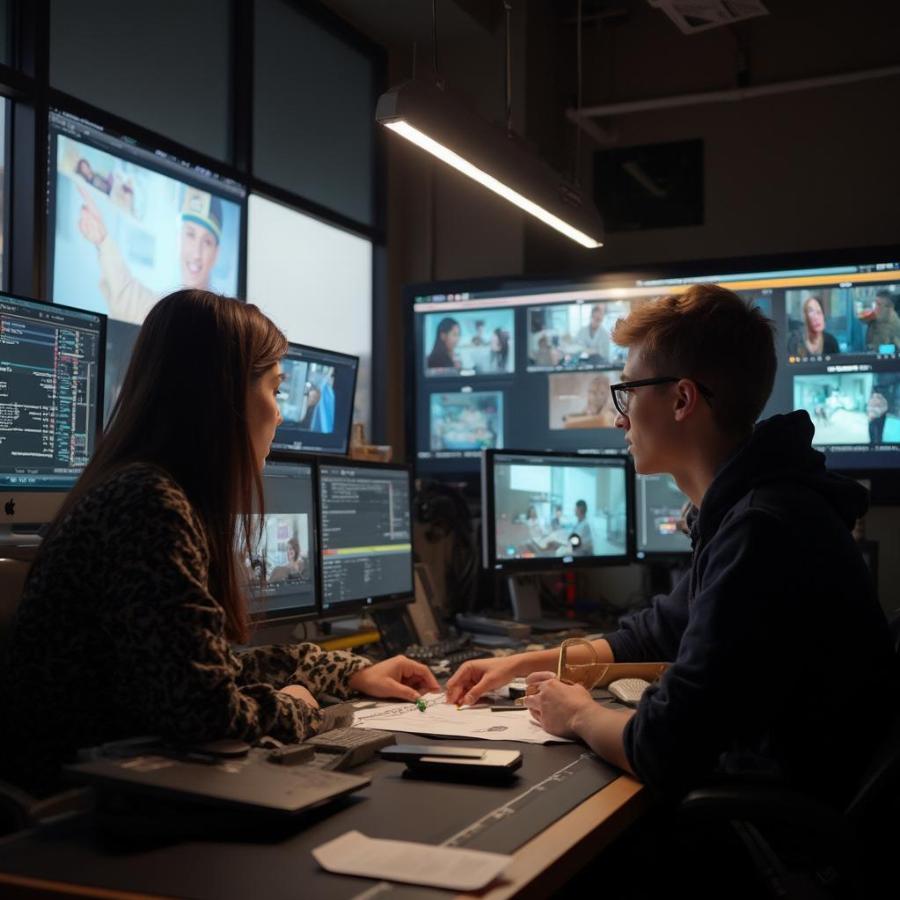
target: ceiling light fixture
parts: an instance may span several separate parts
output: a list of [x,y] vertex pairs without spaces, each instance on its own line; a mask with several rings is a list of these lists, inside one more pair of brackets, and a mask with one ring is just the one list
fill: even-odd
[[[567,181],[532,151],[511,129],[511,81],[509,35],[509,10],[507,6],[507,126],[505,130],[473,113],[446,91],[441,81],[437,84],[414,78],[388,91],[378,99],[375,120],[394,132],[586,248],[593,249],[602,246],[603,226],[600,215],[590,202],[585,201],[579,188]],[[435,72],[437,67],[435,34]]]
[[515,137],[467,110],[435,85],[419,80],[412,80],[383,94],[377,103],[376,120],[394,132],[588,249],[602,246],[603,226],[599,214],[584,201],[579,191],[534,154]]

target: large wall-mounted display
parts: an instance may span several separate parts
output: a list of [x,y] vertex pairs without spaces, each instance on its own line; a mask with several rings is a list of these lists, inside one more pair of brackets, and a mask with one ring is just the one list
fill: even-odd
[[587,282],[530,282],[512,280],[411,286],[405,296],[412,313],[413,352],[409,367],[414,400],[409,406],[408,435],[417,470],[424,475],[475,480],[481,454],[487,449],[578,451],[625,449],[608,388],[620,378],[626,352],[610,340],[615,321],[659,295],[680,291],[695,283],[712,282],[730,287],[774,321],[779,364],[775,387],[762,416],[806,408],[815,426],[814,444],[825,452],[830,467],[843,470],[900,469],[900,263],[876,260],[868,264],[830,265],[825,257],[820,266],[746,270],[674,277],[658,270],[626,275],[605,274]]

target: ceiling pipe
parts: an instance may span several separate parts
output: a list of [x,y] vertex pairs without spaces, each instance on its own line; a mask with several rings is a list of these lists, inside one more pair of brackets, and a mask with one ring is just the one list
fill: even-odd
[[900,75],[900,65],[884,67],[750,87],[678,95],[617,103],[599,105],[567,110],[566,117],[587,129],[586,119],[639,113],[662,109],[705,104],[741,101],[760,97],[834,86]]

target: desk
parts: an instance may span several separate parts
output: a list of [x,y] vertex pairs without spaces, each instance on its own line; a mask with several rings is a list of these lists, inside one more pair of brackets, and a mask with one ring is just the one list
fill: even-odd
[[[201,898],[325,898],[377,897],[392,900],[408,897],[448,898],[448,893],[398,886],[370,892],[377,882],[328,874],[318,869],[308,850],[354,827],[374,836],[442,843],[488,811],[580,757],[584,749],[576,745],[537,746],[497,742],[490,746],[516,746],[524,754],[523,785],[508,787],[475,787],[403,780],[400,765],[379,761],[361,768],[373,776],[372,786],[298,830],[270,839],[188,842],[118,852],[96,841],[86,817],[71,818],[44,830],[0,841],[0,895],[27,898],[50,896],[120,898],[187,896]],[[549,896],[642,814],[649,801],[641,784],[591,759],[608,784],[572,807],[561,817],[516,849],[505,880],[479,897],[497,900],[510,897]]]

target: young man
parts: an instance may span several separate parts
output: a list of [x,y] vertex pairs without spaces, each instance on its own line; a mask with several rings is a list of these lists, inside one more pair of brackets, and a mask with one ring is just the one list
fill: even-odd
[[702,284],[642,306],[616,325],[613,340],[630,349],[621,384],[612,387],[618,418],[638,474],[669,472],[692,502],[692,568],[670,594],[620,621],[619,629],[593,644],[602,661],[670,661],[672,665],[660,682],[649,687],[635,711],[613,710],[597,705],[583,687],[561,683],[546,670],[555,668],[556,650],[464,664],[448,684],[448,700],[466,703],[517,675],[529,674],[538,692],[525,699],[535,716],[550,733],[581,739],[608,761],[634,774],[657,793],[673,799],[718,774],[766,776],[839,804],[848,799],[893,711],[894,660],[887,625],[850,529],[867,508],[867,493],[857,483],[825,471],[824,456],[810,447],[814,428],[805,411],[772,417],[755,425],[773,386],[776,364],[771,323],[730,290]]

